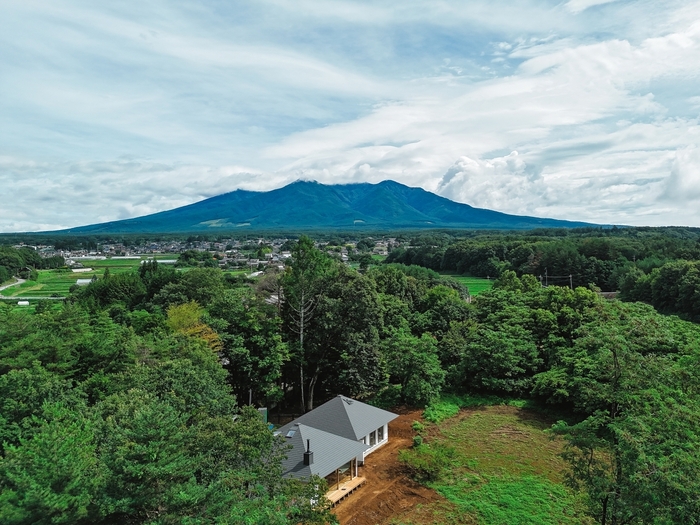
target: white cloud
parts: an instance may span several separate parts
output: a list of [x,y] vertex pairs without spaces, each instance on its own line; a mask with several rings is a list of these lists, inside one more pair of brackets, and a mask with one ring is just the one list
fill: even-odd
[[0,167],[0,185],[6,202],[16,203],[15,209],[0,209],[0,231],[73,226],[167,209],[236,188],[269,189],[301,177],[327,182],[398,180],[474,204],[512,213],[631,224],[700,223],[700,212],[675,210],[672,199],[692,198],[697,163],[700,69],[700,4],[686,0],[624,2],[576,0],[558,4],[543,0],[406,1],[393,4],[345,0],[319,2],[275,0],[243,5],[208,2],[127,2],[120,4],[51,3],[27,0],[0,6]]
[[6,231],[53,230],[150,214],[188,204],[240,188],[257,191],[273,189],[291,181],[277,175],[239,166],[210,166],[160,163],[135,159],[121,159],[110,162],[42,163],[0,156],[0,186],[10,189],[3,194],[6,201],[22,204],[0,208],[0,224],[10,224]]
[[461,157],[450,167],[442,178],[437,190],[441,195],[456,201],[468,203],[478,207],[493,209],[508,209],[518,213],[527,212],[532,204],[531,195],[545,190],[539,177],[527,173],[525,163],[515,150],[508,155],[489,159],[472,159],[468,157]]
[[583,11],[591,7],[611,3],[617,0],[570,0],[564,5],[568,10],[574,13],[578,13]]
[[[541,55],[530,47],[530,57],[512,75],[434,92],[432,97],[417,97],[403,102],[378,107],[370,114],[357,120],[295,134],[268,150],[269,155],[297,159],[284,168],[330,181],[356,180],[356,166],[364,166],[363,178],[377,181],[388,176],[475,205],[515,213],[632,224],[663,224],[665,220],[700,222],[699,214],[677,214],[659,202],[660,181],[669,177],[671,167],[668,159],[678,150],[698,142],[698,120],[666,117],[666,108],[643,88],[654,78],[691,77],[698,74],[700,47],[698,24],[692,24],[672,34],[647,39],[636,45],[626,41],[612,40],[588,45],[553,47],[549,41]],[[488,157],[490,150],[517,149],[521,154],[514,165],[511,157]],[[393,148],[382,144],[407,143]]]
[[663,196],[679,206],[693,206],[692,210],[697,210],[700,205],[700,148],[696,146],[689,146],[677,151],[674,158],[670,176],[667,181],[666,187]]

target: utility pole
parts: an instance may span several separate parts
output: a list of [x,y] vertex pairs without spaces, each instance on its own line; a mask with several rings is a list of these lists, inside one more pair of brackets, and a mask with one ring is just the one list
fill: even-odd
[[545,287],[549,286],[548,285],[548,271],[546,267],[545,269]]
[[570,273],[569,277],[570,281],[570,287],[573,291],[573,285],[572,276]]

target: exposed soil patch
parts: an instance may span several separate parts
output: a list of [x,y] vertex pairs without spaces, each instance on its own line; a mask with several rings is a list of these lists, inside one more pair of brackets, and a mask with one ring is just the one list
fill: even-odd
[[366,458],[365,466],[361,467],[359,474],[367,479],[365,485],[337,505],[334,510],[342,525],[379,525],[388,523],[392,518],[396,518],[409,511],[419,504],[431,503],[443,499],[436,492],[413,481],[403,472],[398,461],[398,451],[412,446],[414,432],[411,426],[414,421],[421,420],[422,410],[408,409],[396,409],[399,417],[389,424],[389,442]]

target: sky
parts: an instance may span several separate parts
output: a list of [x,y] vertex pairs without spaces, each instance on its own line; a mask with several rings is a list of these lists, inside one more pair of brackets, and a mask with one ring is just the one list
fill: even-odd
[[151,214],[238,189],[267,191],[302,178],[329,184],[391,180],[428,190],[453,200],[502,212],[608,224],[700,226],[700,1],[542,0],[319,1],[125,0],[119,2],[2,0],[0,10],[0,232],[51,230]]

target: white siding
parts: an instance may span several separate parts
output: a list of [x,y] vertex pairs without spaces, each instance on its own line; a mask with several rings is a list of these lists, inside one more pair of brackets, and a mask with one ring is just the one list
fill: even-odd
[[[357,456],[359,461],[364,462],[364,459],[371,453],[388,442],[389,437],[388,430],[388,424],[386,424],[381,427],[373,431],[369,434],[361,439],[360,441],[367,445],[371,447],[364,452],[362,457]],[[378,438],[378,434],[383,434],[383,439],[379,440]],[[371,446],[370,443],[374,443]]]

